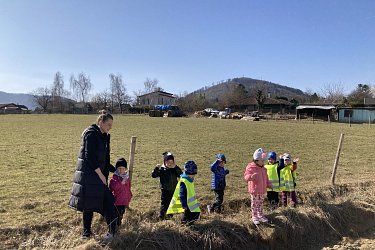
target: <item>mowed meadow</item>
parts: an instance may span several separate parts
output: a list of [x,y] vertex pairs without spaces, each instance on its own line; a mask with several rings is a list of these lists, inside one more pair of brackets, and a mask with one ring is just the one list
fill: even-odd
[[[330,186],[330,178],[340,135],[344,132],[344,137],[336,179],[336,184],[345,184],[356,185],[373,180],[375,165],[375,148],[374,144],[375,132],[375,125],[361,124],[353,124],[350,128],[348,124],[287,121],[251,121],[196,118],[151,118],[147,116],[133,116],[115,115],[111,137],[111,161],[113,165],[119,157],[129,158],[130,140],[131,136],[136,136],[137,140],[132,187],[133,199],[130,205],[136,213],[148,213],[156,216],[159,206],[160,200],[158,179],[151,178],[151,172],[157,163],[162,163],[162,152],[173,151],[177,165],[183,167],[183,163],[188,160],[194,160],[198,166],[198,174],[195,181],[197,195],[203,208],[212,201],[210,164],[214,161],[216,153],[224,153],[227,158],[227,168],[231,171],[227,178],[227,187],[224,199],[225,204],[248,199],[247,186],[243,179],[243,173],[247,164],[251,161],[254,150],[261,147],[266,151],[274,150],[279,154],[287,152],[300,159],[298,163],[298,180],[297,192],[313,194],[315,190]],[[0,186],[0,228],[4,229],[2,239],[12,230],[34,228],[42,225],[58,228],[76,230],[76,237],[79,238],[80,222],[81,215],[67,207],[78,152],[80,145],[80,135],[85,128],[96,121],[96,115],[1,115],[0,120],[0,129],[2,133],[0,144],[0,169],[1,173]],[[66,243],[66,247],[76,246],[78,242]],[[105,227],[105,222],[95,223],[100,227]],[[250,216],[247,212],[244,216],[250,220]]]

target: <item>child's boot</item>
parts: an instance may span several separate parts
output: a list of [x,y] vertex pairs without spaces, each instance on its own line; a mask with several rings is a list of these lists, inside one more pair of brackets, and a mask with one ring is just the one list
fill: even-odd
[[261,224],[260,223],[260,220],[259,222],[258,218],[254,218],[252,219],[254,224],[257,225]]

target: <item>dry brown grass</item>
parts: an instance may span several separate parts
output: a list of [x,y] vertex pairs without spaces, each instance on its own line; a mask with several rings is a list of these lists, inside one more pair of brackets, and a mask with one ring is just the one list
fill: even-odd
[[[375,128],[362,125],[329,124],[323,123],[316,124],[292,122],[251,122],[232,120],[153,118],[134,116],[116,116],[112,136],[112,159],[128,155],[130,136],[138,135],[133,186],[134,199],[130,205],[135,209],[127,218],[119,234],[110,246],[115,249],[130,248],[147,249],[152,247],[170,249],[210,248],[214,249],[245,248],[278,248],[277,242],[282,243],[282,247],[294,248],[303,244],[323,247],[324,239],[337,241],[343,236],[354,237],[363,233],[374,224],[374,213],[375,199],[373,182],[366,182],[373,177],[375,152],[372,148]],[[49,115],[31,116],[0,116],[0,129],[5,132],[1,145],[0,170],[2,174],[0,185],[0,248],[79,248],[84,249],[101,248],[96,240],[85,242],[80,240],[81,215],[67,208],[80,134],[85,127],[95,120],[95,116]],[[213,195],[210,189],[210,174],[209,167],[216,152],[224,152],[228,159],[228,167],[231,171],[227,181],[228,185],[225,196],[225,213],[221,215],[202,215],[202,219],[192,228],[181,227],[177,218],[162,223],[156,220],[159,203],[158,181],[149,177],[154,165],[160,162],[161,153],[166,150],[172,150],[176,156],[177,163],[181,165],[189,158],[198,162],[199,172],[196,181],[196,189],[202,207],[212,202]],[[301,158],[299,168],[298,196],[301,203],[297,209],[280,209],[268,214],[274,223],[257,228],[252,225],[249,212],[250,204],[242,174],[251,157],[251,151],[262,145],[266,150],[289,151]],[[337,186],[333,188],[328,185],[340,132],[346,133],[337,176]],[[93,224],[98,240],[105,231],[105,224],[96,216]]]

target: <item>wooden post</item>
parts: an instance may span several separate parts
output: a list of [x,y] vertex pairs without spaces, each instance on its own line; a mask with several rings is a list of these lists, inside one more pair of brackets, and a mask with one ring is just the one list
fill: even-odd
[[371,127],[371,117],[369,115],[369,127]]
[[136,143],[136,138],[137,138],[136,136],[132,136],[131,138],[131,142],[129,158],[129,177],[131,181],[132,179],[132,177],[134,162],[135,149]]
[[349,127],[351,127],[351,117],[349,113]]
[[334,164],[333,169],[331,180],[332,185],[334,185],[335,177],[340,155],[342,143],[344,135],[345,134],[341,133],[339,143],[337,150],[336,156]]

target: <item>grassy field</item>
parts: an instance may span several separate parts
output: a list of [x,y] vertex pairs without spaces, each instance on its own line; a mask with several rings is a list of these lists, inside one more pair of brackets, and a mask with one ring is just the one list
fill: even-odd
[[[373,138],[375,138],[375,125],[354,124],[350,128],[347,124],[286,121],[265,121],[255,122],[249,121],[194,118],[150,118],[146,116],[124,116],[116,115],[111,133],[111,160],[113,164],[120,157],[128,158],[131,136],[137,136],[137,141],[132,189],[134,196],[130,206],[139,212],[151,212],[157,210],[160,202],[158,180],[151,178],[150,174],[155,165],[162,162],[162,152],[169,150],[174,153],[177,164],[181,166],[187,160],[195,160],[198,166],[198,174],[196,178],[196,191],[201,204],[208,204],[213,198],[210,188],[211,181],[210,164],[214,161],[216,153],[224,153],[228,159],[227,167],[232,172],[227,177],[227,190],[225,196],[225,203],[248,198],[246,184],[243,180],[243,173],[247,164],[251,161],[253,151],[260,146],[267,151],[273,150],[279,153],[288,152],[300,158],[298,170],[298,190],[302,192],[313,192],[318,188],[329,184],[339,138],[341,133],[345,133],[336,180],[338,184],[351,183],[355,185],[372,179],[374,175],[375,148]],[[79,227],[80,215],[67,207],[80,141],[80,135],[85,128],[96,120],[96,115],[0,115],[0,128],[2,132],[0,166],[1,175],[0,186],[0,228],[32,228],[38,225],[69,222],[78,222],[71,227]]]

